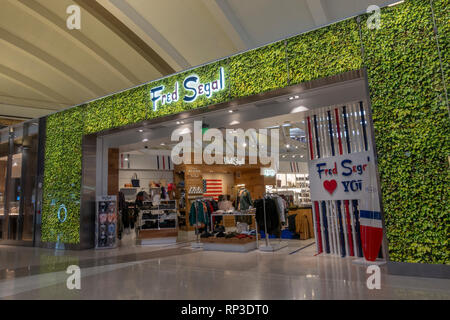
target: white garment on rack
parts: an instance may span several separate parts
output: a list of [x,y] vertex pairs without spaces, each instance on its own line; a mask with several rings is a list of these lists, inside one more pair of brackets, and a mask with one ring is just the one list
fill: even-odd
[[280,222],[286,222],[285,216],[284,211],[285,213],[285,209],[284,205],[283,200],[281,197],[277,196],[273,198],[276,202],[277,207],[280,220]]

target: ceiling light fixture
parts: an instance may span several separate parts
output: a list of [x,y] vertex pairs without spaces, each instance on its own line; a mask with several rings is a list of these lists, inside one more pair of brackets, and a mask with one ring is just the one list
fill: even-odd
[[233,121],[229,124],[232,126],[240,124],[240,122],[235,120],[236,121]]
[[143,129],[139,129],[140,134],[141,133],[145,131]]
[[290,113],[292,114],[293,113],[297,113],[306,111],[310,110],[306,107],[304,106],[300,106],[296,107],[293,109],[292,110]]
[[150,141],[146,138],[142,140],[142,142],[146,142]]
[[165,143],[163,142],[159,145],[164,146],[165,146]]

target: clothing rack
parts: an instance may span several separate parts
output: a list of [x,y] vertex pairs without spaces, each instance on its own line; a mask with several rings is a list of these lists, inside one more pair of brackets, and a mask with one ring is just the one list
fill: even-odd
[[[193,203],[193,204],[195,208],[196,221],[195,225],[196,241],[196,242],[191,244],[191,247],[194,248],[202,248],[202,244],[200,241],[200,237],[198,227],[198,206],[197,208],[198,202],[205,200],[213,200],[213,197],[197,197]],[[207,227],[206,223],[205,226]]]
[[[287,242],[283,242],[280,235],[279,241],[277,245],[274,245],[270,243],[269,236],[267,229],[267,222],[266,207],[265,203],[266,197],[270,197],[274,195],[280,196],[276,194],[263,193],[263,199],[262,197],[263,203],[263,213],[264,217],[265,237],[265,246],[263,246],[259,247],[259,250],[266,252],[271,252],[279,250],[283,248],[287,247],[288,243]],[[280,219],[280,223],[281,225],[281,221]]]

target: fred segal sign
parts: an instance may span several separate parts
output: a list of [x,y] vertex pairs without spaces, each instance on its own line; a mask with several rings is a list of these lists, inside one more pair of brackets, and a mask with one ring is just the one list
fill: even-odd
[[368,194],[372,194],[377,193],[377,188],[375,176],[373,160],[371,155],[367,152],[346,155],[314,160],[309,162],[309,173],[311,194],[314,200],[333,200],[356,199],[366,198]]
[[167,89],[163,85],[150,89],[150,94],[153,107],[153,110],[157,110],[159,106],[167,105],[176,102],[180,99],[187,103],[194,102],[198,97],[203,96],[210,98],[215,93],[225,89],[225,74],[224,69],[222,66],[218,71],[218,78],[210,82],[202,83],[200,77],[195,74],[190,75],[185,78],[182,84],[183,88],[183,95],[181,98],[180,85],[177,80],[173,88]]

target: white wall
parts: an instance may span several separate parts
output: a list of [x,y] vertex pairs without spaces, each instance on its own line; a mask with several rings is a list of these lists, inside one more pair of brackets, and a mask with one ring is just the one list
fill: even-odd
[[[169,160],[168,156],[143,154],[133,154],[121,153],[119,157],[119,188],[123,188],[126,183],[131,183],[132,176],[136,173],[140,182],[140,187],[148,190],[150,182],[161,183],[166,186],[174,181],[173,174],[173,163],[169,164]],[[160,163],[158,168],[158,158]],[[164,158],[164,167],[163,164],[163,156]]]

